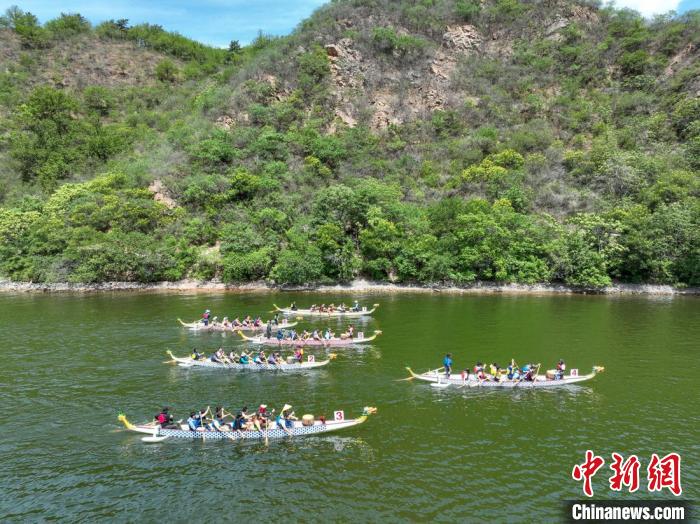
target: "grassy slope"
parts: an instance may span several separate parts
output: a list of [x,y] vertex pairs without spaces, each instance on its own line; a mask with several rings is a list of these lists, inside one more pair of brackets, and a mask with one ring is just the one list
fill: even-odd
[[[2,178],[5,209],[0,211],[1,271],[13,278],[54,281],[151,280],[219,276],[230,282],[273,277],[277,282],[342,281],[357,275],[404,281],[562,281],[572,284],[603,285],[612,279],[697,285],[700,280],[698,177],[700,154],[697,13],[647,24],[632,13],[557,2],[547,6],[500,0],[482,7],[463,1],[391,2],[387,0],[338,1],[320,10],[287,39],[261,39],[234,58],[183,55],[181,46],[169,49],[176,71],[173,79],[157,80],[155,68],[169,47],[138,49],[130,38],[102,38],[90,33],[62,40],[46,50],[21,50],[2,57],[20,72],[3,76],[3,115],[10,136],[47,142],[39,114],[16,111],[23,101],[43,107],[27,88],[60,80],[73,103],[53,100],[51,123],[71,129],[71,141],[58,144],[71,168],[66,170],[48,153],[42,166],[24,166],[23,182],[14,140],[5,140]],[[119,53],[130,58],[125,81],[85,73],[86,53]],[[481,37],[467,51],[450,47],[442,35],[458,25]],[[341,45],[342,56],[330,61],[322,45]],[[434,65],[447,66],[449,79],[436,81]],[[157,181],[159,204],[144,187]],[[88,85],[108,86],[95,94]],[[106,138],[94,145],[95,130]],[[64,62],[45,59],[63,55]]]

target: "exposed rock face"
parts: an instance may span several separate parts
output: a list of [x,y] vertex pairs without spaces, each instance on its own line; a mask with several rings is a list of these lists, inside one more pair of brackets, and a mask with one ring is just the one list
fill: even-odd
[[152,192],[154,200],[163,204],[170,209],[177,207],[177,202],[167,194],[167,190],[160,179],[156,179],[149,185],[148,190]]
[[222,115],[216,119],[215,124],[218,128],[228,131],[232,129],[235,125],[235,121],[234,118],[228,115]]
[[691,57],[698,51],[698,48],[691,43],[682,50],[671,59],[668,65],[664,71],[664,75],[668,77],[672,76],[679,69],[688,62]]
[[[472,25],[447,26],[440,48],[435,51],[431,61],[408,68],[384,66],[380,73],[373,62],[364,60],[363,54],[353,47],[353,40],[346,38],[324,46],[329,59],[336,104],[336,117],[351,128],[358,122],[357,107],[353,102],[360,94],[365,96],[368,107],[372,112],[369,125],[374,129],[383,129],[393,124],[399,124],[410,118],[416,117],[444,107],[448,97],[450,79],[458,61],[463,56],[478,52],[483,40],[478,31]],[[368,89],[366,78],[368,72],[382,78],[383,88]],[[404,30],[397,28],[397,33],[402,34]]]
[[325,46],[330,62],[331,77],[335,87],[334,92],[336,100],[336,117],[347,126],[353,127],[358,123],[354,115],[355,108],[347,96],[348,92],[355,94],[362,91],[364,86],[365,65],[361,53],[352,47],[352,41],[346,38],[340,40],[336,43]]
[[423,90],[423,98],[426,109],[430,111],[443,108],[447,98],[450,79],[460,58],[464,56],[477,53],[482,45],[482,37],[475,27],[468,25],[448,27],[443,35],[441,48],[436,52],[430,67],[431,78],[429,87]]

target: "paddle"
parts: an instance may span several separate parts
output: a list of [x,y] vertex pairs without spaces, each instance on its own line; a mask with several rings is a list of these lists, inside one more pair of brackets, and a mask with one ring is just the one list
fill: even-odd
[[264,436],[265,440],[265,445],[267,446],[269,445],[269,441],[267,432],[263,432],[259,420],[256,419],[254,422],[255,427],[257,428],[260,433]]

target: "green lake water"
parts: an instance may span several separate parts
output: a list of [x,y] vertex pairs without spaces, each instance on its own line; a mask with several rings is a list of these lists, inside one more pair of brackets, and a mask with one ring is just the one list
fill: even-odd
[[[645,472],[651,454],[681,453],[683,498],[700,500],[700,299],[689,297],[510,296],[465,296],[434,294],[369,295],[260,294],[111,294],[83,295],[0,295],[2,438],[1,442],[0,511],[3,521],[101,521],[247,521],[264,517],[281,521],[520,520],[560,519],[562,500],[582,498],[581,485],[571,479],[571,470],[589,448],[605,458],[606,466],[593,480],[596,498],[647,498]],[[194,333],[178,326],[176,318],[196,319],[206,307],[218,315],[262,314],[267,319],[272,304],[351,301],[356,298],[367,304],[381,303],[373,319],[354,323],[368,333],[381,328],[383,335],[363,349],[337,349],[338,358],[324,369],[299,374],[235,373],[164,365],[166,348],[185,355],[190,349],[241,346],[240,340],[231,334]],[[378,413],[361,426],[333,434],[263,443],[178,441],[144,445],[138,435],[121,430],[115,418],[121,409],[134,421],[150,420],[162,405],[171,405],[179,419],[195,408],[222,403],[231,410],[264,402],[275,408],[290,402],[298,413],[328,414],[343,408],[348,416],[358,416],[363,406],[377,406]],[[558,358],[586,373],[594,365],[604,365],[605,373],[579,386],[547,390],[435,389],[424,383],[394,381],[406,376],[405,365],[420,370],[439,367],[445,352],[453,352],[456,369],[473,365],[475,361],[533,361],[551,369]],[[642,489],[634,495],[610,493],[607,483],[610,452],[639,455],[642,463]],[[329,321],[307,321],[299,327],[326,326]],[[672,498],[667,491],[656,498]]]

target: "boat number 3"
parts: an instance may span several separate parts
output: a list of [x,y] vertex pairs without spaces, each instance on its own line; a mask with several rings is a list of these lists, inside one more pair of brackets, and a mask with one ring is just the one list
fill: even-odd
[[344,421],[344,411],[340,410],[342,411],[335,411],[334,414],[334,420],[339,422]]
[[571,369],[570,374],[571,377],[577,377],[579,376],[578,369],[574,368],[575,369]]
[[308,355],[307,360],[310,364],[311,363],[315,362],[315,356],[313,355]]

